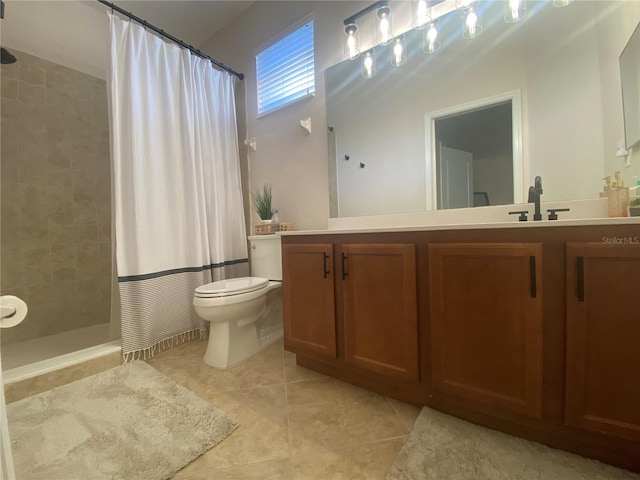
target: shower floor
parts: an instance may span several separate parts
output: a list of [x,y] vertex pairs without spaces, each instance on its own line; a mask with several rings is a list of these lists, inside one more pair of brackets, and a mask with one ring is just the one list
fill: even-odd
[[108,342],[109,338],[109,323],[82,328],[53,335],[1,346],[2,364],[2,370],[8,370],[37,362]]

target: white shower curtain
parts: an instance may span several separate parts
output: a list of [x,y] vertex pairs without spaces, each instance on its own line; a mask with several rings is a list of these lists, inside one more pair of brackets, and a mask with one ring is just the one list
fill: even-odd
[[214,69],[210,63],[173,44],[168,43],[135,24],[121,20],[109,12],[111,38],[108,89],[110,94],[117,269],[121,300],[123,353],[126,359],[151,356],[158,346],[204,333],[205,324],[196,314],[192,305],[194,289],[206,282],[248,274],[247,248],[240,174],[234,97],[234,77]]

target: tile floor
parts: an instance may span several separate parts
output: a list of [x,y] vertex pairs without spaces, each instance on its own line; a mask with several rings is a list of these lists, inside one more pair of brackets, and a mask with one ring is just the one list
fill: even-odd
[[357,480],[383,479],[409,434],[420,409],[344,383],[297,366],[294,355],[283,350],[281,343],[273,345],[239,366],[223,372],[206,366],[202,360],[206,341],[194,341],[158,354],[148,362],[163,373],[236,418],[240,426],[233,434],[176,474],[175,480],[283,479],[290,480],[332,479]]

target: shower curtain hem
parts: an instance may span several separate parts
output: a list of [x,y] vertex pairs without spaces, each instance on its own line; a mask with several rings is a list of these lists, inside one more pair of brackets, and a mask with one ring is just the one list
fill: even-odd
[[123,363],[127,363],[134,360],[149,360],[156,354],[196,339],[205,339],[208,337],[206,328],[198,328],[189,331],[168,337],[147,348],[122,353]]

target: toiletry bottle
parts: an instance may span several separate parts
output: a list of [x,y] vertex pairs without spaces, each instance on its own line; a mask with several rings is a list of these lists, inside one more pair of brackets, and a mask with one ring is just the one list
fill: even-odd
[[624,187],[624,183],[621,179],[621,175],[619,171],[616,171],[614,176],[615,180],[609,191],[608,198],[608,217],[629,217],[629,187]]
[[271,219],[273,225],[274,224],[278,224],[279,222],[279,214],[278,209],[275,209],[273,215]]
[[614,176],[615,179],[614,186],[615,187],[619,188],[624,187],[624,182],[621,178],[621,172],[619,171],[615,171]]
[[602,179],[606,182],[603,188],[603,191],[599,193],[599,197],[601,198],[605,198],[609,195],[608,194],[611,187],[611,176],[607,176]]

